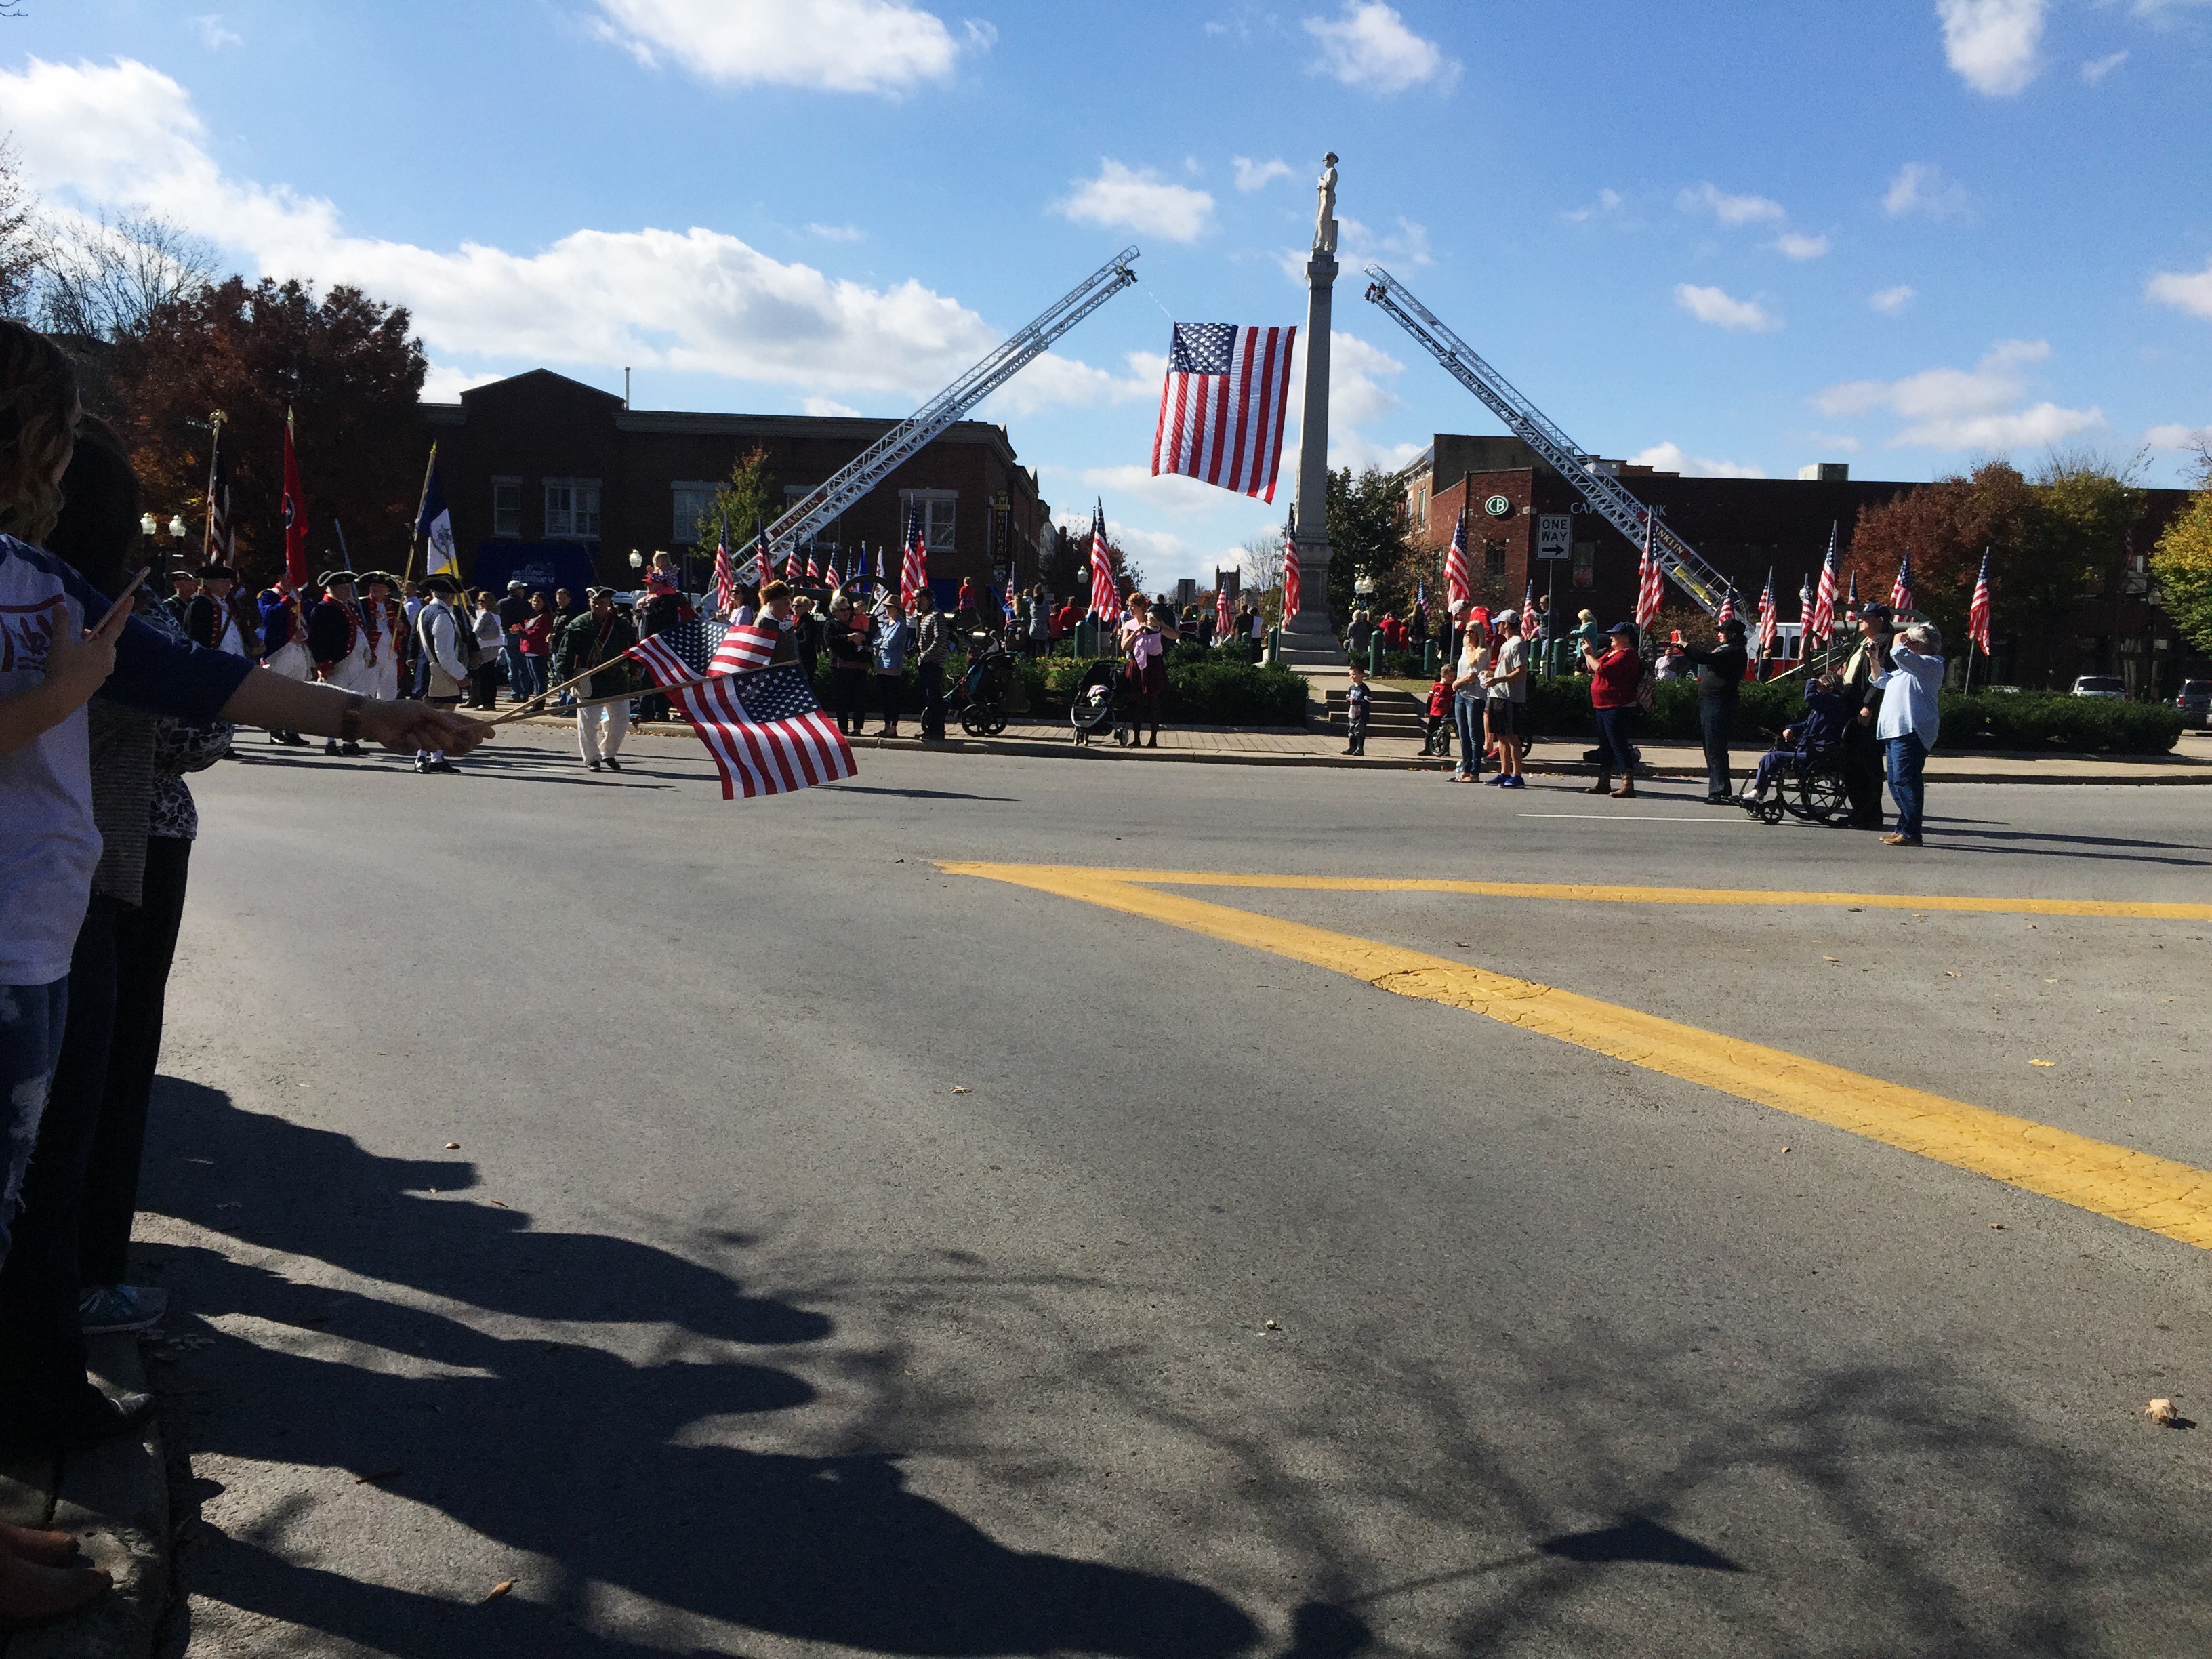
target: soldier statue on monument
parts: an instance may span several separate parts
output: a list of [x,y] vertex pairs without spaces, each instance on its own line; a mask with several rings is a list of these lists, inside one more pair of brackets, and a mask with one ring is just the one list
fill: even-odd
[[1338,227],[1334,216],[1337,176],[1337,155],[1332,152],[1326,155],[1323,170],[1317,182],[1318,204],[1316,225],[1312,246],[1315,252],[1334,254],[1337,247]]

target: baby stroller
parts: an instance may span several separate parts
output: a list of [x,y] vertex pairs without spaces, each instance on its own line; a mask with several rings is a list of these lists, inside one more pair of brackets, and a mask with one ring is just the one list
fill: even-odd
[[1007,722],[1004,706],[1012,679],[1014,659],[1003,646],[995,641],[979,649],[962,678],[956,693],[963,729],[971,736],[996,736],[1004,732]]
[[1136,741],[1133,694],[1120,664],[1112,660],[1094,661],[1079,681],[1073,694],[1070,715],[1076,744],[1087,744],[1093,736],[1110,730],[1117,745],[1126,746]]

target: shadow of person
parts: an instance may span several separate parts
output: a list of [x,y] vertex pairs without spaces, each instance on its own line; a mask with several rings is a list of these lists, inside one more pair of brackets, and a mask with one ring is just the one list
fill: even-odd
[[[1091,1652],[1150,1659],[1224,1659],[1257,1640],[1257,1626],[1224,1596],[1185,1580],[1012,1547],[909,1486],[895,1455],[799,1456],[727,1445],[726,1419],[794,1410],[815,1400],[813,1386],[788,1370],[737,1358],[634,1360],[584,1340],[509,1334],[510,1317],[590,1322],[672,1321],[702,1336],[737,1343],[813,1342],[833,1328],[825,1316],[743,1294],[722,1274],[653,1247],[592,1234],[534,1236],[514,1212],[410,1197],[406,1188],[465,1179],[463,1165],[375,1157],[343,1137],[239,1111],[219,1092],[164,1080],[162,1139],[149,1158],[148,1208],[188,1216],[230,1200],[178,1169],[252,1171],[252,1190],[312,1176],[322,1195],[308,1206],[270,1203],[254,1224],[259,1242],[487,1311],[486,1319],[373,1294],[337,1297],[209,1249],[172,1249],[168,1276],[187,1306],[238,1316],[185,1362],[204,1406],[191,1425],[191,1449],[272,1465],[351,1470],[406,1502],[437,1510],[478,1536],[558,1565],[578,1619],[592,1607],[591,1585],[617,1586],[669,1610],[797,1638],[914,1655]],[[265,1534],[257,1553],[197,1553],[187,1567],[199,1594],[389,1651],[435,1651],[450,1635],[451,1596],[320,1598],[303,1591]],[[213,1166],[183,1164],[185,1146]]]

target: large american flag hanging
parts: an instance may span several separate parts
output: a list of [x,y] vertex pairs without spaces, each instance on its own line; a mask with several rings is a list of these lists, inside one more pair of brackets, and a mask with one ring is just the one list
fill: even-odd
[[1814,596],[1812,610],[1805,625],[1808,641],[1825,642],[1834,631],[1836,599],[1838,595],[1838,552],[1837,527],[1832,525],[1831,540]]
[[1176,323],[1174,326],[1152,463],[1152,474],[1183,474],[1232,491],[1272,501],[1275,489],[1289,387],[1294,327],[1254,327]]
[[1987,658],[1990,652],[1991,596],[1989,577],[1989,553],[1985,549],[1971,599],[1967,626],[1967,638]]
[[914,609],[915,599],[927,586],[927,544],[919,509],[911,509],[900,573],[900,599],[902,608],[910,613]]
[[1468,556],[1465,514],[1463,509],[1455,522],[1454,533],[1446,556],[1445,567],[1448,605],[1454,608],[1472,603],[1473,592]]
[[1094,504],[1094,522],[1091,535],[1091,594],[1090,608],[1092,614],[1103,620],[1109,620],[1119,615],[1120,596],[1110,558],[1101,501]]
[[754,672],[714,678],[703,686],[687,686],[670,693],[713,757],[720,778],[724,799],[786,793],[853,775],[856,769],[849,744],[820,711],[800,665],[787,664]]
[[727,531],[725,526],[718,543],[714,568],[715,592],[714,610],[726,617],[737,608],[737,577],[728,544]]

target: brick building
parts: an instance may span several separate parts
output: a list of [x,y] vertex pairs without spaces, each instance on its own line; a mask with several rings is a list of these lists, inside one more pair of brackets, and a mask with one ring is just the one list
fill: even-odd
[[[440,474],[468,580],[493,587],[517,576],[536,584],[634,586],[629,553],[665,550],[686,555],[691,585],[702,587],[714,549],[693,547],[699,512],[742,457],[757,446],[766,451],[775,500],[793,500],[828,477],[896,423],[884,419],[679,412],[627,409],[623,398],[541,368],[469,390],[456,403],[421,404],[427,435],[437,442]],[[949,598],[963,577],[1003,585],[1009,559],[1020,582],[1036,580],[1039,555],[1054,532],[1033,471],[1021,466],[1004,427],[969,420],[953,425],[817,535],[817,549],[847,557],[861,546],[884,549],[887,569],[895,571],[908,509],[922,513],[933,586]]]
[[[1553,470],[1517,437],[1441,434],[1400,476],[1413,544],[1440,549],[1448,544],[1461,511],[1467,511],[1469,562],[1477,588],[1492,603],[1518,601],[1530,582],[1568,617],[1587,607],[1602,625],[1633,615],[1640,549],[1589,507],[1572,483]],[[1832,527],[1848,554],[1862,507],[1888,502],[1917,487],[1912,483],[1853,481],[1840,464],[1813,465],[1794,480],[1689,477],[1626,462],[1599,460],[1737,588],[1747,613],[1771,569],[1782,616],[1795,620],[1800,581],[1817,575]],[[2120,673],[2136,688],[2149,662],[2163,684],[2207,671],[2164,615],[2146,602],[2139,569],[2118,593],[2084,599],[2071,631],[2057,639],[1995,642],[1996,677],[2034,686],[2069,684],[2076,674]],[[2185,490],[2151,489],[2134,545],[2146,550],[2188,499]],[[1559,559],[1538,557],[1547,519]]]

